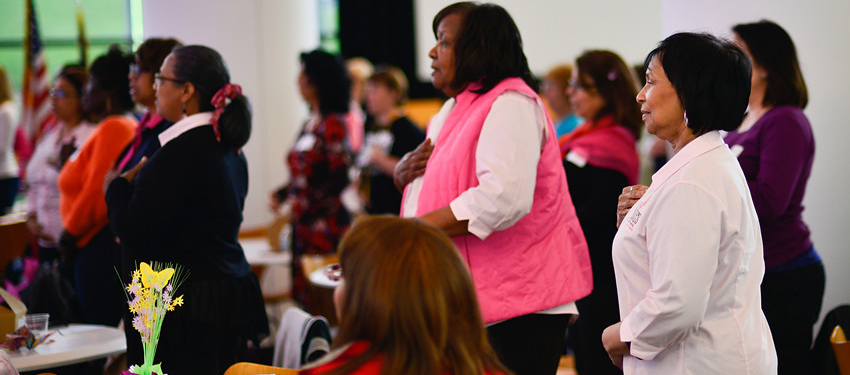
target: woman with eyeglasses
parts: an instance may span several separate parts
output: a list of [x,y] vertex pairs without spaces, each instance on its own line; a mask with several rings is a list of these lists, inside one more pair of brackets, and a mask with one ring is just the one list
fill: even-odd
[[128,88],[128,75],[131,58],[114,45],[106,54],[97,58],[89,69],[89,79],[85,86],[82,103],[84,109],[98,124],[85,143],[71,155],[58,176],[58,184],[60,192],[60,210],[64,230],[59,239],[59,251],[67,261],[73,263],[75,284],[82,311],[82,320],[87,323],[117,326],[124,307],[122,289],[114,287],[120,284],[115,272],[118,261],[119,248],[108,225],[107,210],[104,198],[104,180],[121,151],[133,137],[137,123],[130,113],[133,105]]
[[[111,182],[106,197],[111,225],[130,259],[168,263],[183,267],[189,276],[179,289],[179,293],[185,295],[185,304],[167,315],[162,331],[155,361],[174,374],[222,374],[232,364],[243,360],[250,340],[256,346],[269,329],[258,281],[246,259],[237,237],[243,218],[242,213],[248,188],[247,162],[241,150],[251,135],[251,108],[239,85],[232,83],[226,64],[218,52],[205,46],[191,45],[175,48],[165,59],[158,74],[154,76],[157,114],[174,124],[157,137],[162,146],[149,160],[145,159]],[[127,336],[129,363],[141,363],[142,351],[139,333],[133,332]]]
[[60,170],[71,154],[81,146],[95,128],[83,108],[82,101],[82,92],[88,78],[84,66],[64,66],[57,76],[50,92],[53,113],[59,122],[42,135],[27,166],[26,172],[28,210],[27,215],[27,224],[30,231],[38,240],[40,262],[49,263],[59,258],[57,248],[57,242],[62,231],[62,225],[60,213],[60,193],[57,180]]
[[129,76],[129,84],[130,94],[134,102],[144,107],[146,111],[139,123],[134,140],[122,153],[117,162],[116,166],[119,171],[125,172],[137,164],[143,156],[149,158],[161,147],[157,136],[173,124],[157,114],[155,104],[154,75],[158,73],[164,59],[174,48],[182,45],[178,40],[170,39],[150,38],[140,45],[135,54],[135,63],[131,65]]
[[593,290],[590,295],[576,302],[581,316],[570,329],[569,341],[575,352],[577,370],[581,373],[604,374],[622,373],[611,362],[599,338],[605,328],[619,321],[616,284],[611,254],[611,246],[618,225],[612,212],[616,211],[617,200],[623,188],[637,183],[639,168],[638,156],[635,145],[642,125],[638,103],[634,99],[637,93],[637,86],[630,69],[618,55],[610,51],[592,50],[584,53],[577,58],[568,90],[573,107],[577,114],[587,120],[579,128],[561,138],[561,149],[565,157],[563,161],[571,197],[588,245],[593,273]]
[[341,267],[328,273],[329,278],[341,281],[334,292],[334,302],[339,322],[339,329],[330,353],[299,371],[305,375],[334,374],[443,374],[463,375],[510,374],[499,361],[488,341],[469,270],[451,240],[441,230],[417,221],[388,216],[364,216],[357,219],[352,228],[343,238],[338,249]]

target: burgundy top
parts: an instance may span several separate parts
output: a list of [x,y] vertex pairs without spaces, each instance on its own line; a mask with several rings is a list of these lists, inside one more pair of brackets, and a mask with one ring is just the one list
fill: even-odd
[[813,163],[815,148],[811,125],[801,109],[794,106],[779,106],[770,110],[747,131],[740,133],[736,131],[731,132],[726,136],[725,141],[736,155],[747,180],[759,219],[763,240],[766,269],[774,268],[792,260],[812,247],[809,230],[802,218],[803,207],[802,202]]

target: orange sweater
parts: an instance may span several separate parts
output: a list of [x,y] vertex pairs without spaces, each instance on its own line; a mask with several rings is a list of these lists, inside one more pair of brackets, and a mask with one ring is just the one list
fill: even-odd
[[60,192],[60,212],[64,229],[78,239],[77,247],[84,247],[103,228],[108,224],[107,209],[103,189],[105,176],[115,163],[120,153],[135,135],[136,121],[126,116],[114,115],[104,119],[75,154],[66,162],[59,174],[58,185]]

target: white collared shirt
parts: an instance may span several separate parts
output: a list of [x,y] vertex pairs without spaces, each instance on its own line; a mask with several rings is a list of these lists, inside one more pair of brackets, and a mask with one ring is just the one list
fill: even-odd
[[652,177],[652,183],[643,197],[634,205],[621,224],[613,244],[613,257],[622,321],[620,337],[623,342],[631,342],[630,355],[624,358],[624,374],[776,374],[777,361],[771,334],[761,309],[760,285],[764,271],[763,250],[758,220],[746,180],[735,157],[716,131],[700,136],[685,146]]
[[170,141],[176,138],[182,134],[192,129],[206,125],[211,125],[211,119],[214,112],[202,112],[186,117],[185,117],[162,132],[158,136],[161,146],[163,147]]

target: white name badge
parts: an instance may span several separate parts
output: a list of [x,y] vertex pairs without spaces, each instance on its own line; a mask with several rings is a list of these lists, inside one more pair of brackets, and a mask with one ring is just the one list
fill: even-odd
[[299,152],[303,152],[309,150],[313,148],[316,142],[316,136],[312,133],[306,133],[301,136],[294,146],[294,151]]

